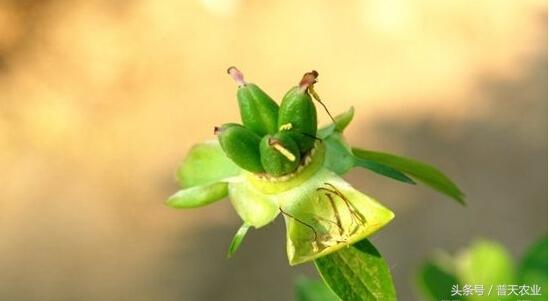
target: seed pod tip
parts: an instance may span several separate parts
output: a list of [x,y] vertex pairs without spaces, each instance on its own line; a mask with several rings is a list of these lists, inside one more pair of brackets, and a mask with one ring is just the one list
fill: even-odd
[[234,66],[232,66],[227,69],[227,72],[231,77],[239,86],[243,86],[246,84],[243,73]]
[[313,70],[310,72],[308,72],[304,74],[299,84],[300,89],[303,91],[304,91],[317,82],[317,78],[319,75],[319,73],[317,71]]

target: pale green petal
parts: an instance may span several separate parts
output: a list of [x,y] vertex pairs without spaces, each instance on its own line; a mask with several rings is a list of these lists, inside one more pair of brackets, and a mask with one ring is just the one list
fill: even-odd
[[228,184],[224,182],[218,182],[211,184],[196,186],[180,190],[169,198],[167,201],[168,205],[175,208],[194,208],[204,206],[216,201],[220,200],[227,196],[228,192]]
[[280,213],[284,214],[287,227],[287,250],[290,264],[294,265],[312,260],[331,253],[363,239],[380,229],[394,217],[393,213],[373,199],[356,190],[336,174],[323,166],[325,150],[323,143],[317,143],[315,152],[311,158],[310,164],[306,166],[296,174],[284,179],[273,179],[266,176],[254,175],[247,173],[240,177],[235,177],[229,184],[229,192],[232,204],[239,215],[246,224],[259,228],[273,221]]
[[300,191],[302,186],[309,182],[309,179],[315,175],[317,171],[321,169],[324,159],[325,148],[323,144],[317,143],[311,157],[310,162],[307,166],[300,168],[298,172],[292,175],[274,179],[264,175],[256,175],[245,171],[243,176],[233,178],[229,184],[229,195],[234,208],[244,222],[257,228],[261,227],[271,222],[277,217],[280,212],[280,200],[296,198],[292,193],[287,191]]
[[231,202],[238,214],[245,223],[258,228],[267,224],[274,220],[279,213],[278,206],[272,197],[259,191],[242,177],[239,181],[229,183],[229,191]]
[[[372,234],[387,224],[394,216],[393,212],[383,206],[373,199],[361,193],[334,173],[324,168],[303,185],[277,196],[284,214],[287,227],[287,249],[290,265],[300,264],[331,253],[365,238]],[[336,194],[341,192],[342,198]]]
[[176,176],[178,181],[182,187],[189,187],[207,184],[223,180],[230,177],[238,175],[241,171],[239,167],[230,160],[225,154],[216,140],[206,142],[194,145],[189,151],[184,160],[178,169]]

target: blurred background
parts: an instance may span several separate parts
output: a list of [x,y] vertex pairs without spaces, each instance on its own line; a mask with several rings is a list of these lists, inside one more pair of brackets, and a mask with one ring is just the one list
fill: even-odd
[[173,173],[192,144],[213,138],[213,126],[239,119],[235,96],[236,87],[224,71],[231,65],[237,66],[254,82],[278,99],[308,71],[315,68],[321,74],[316,89],[334,114],[355,105],[356,117],[346,134],[353,145],[396,153],[433,163],[455,180],[467,194],[468,207],[461,206],[425,188],[407,186],[359,169],[348,174],[348,181],[394,210],[397,218],[372,239],[390,264],[401,300],[417,300],[413,278],[419,263],[437,249],[456,250],[478,237],[501,241],[517,257],[547,229],[547,2],[538,0],[418,1],[375,0],[327,1],[171,0],[166,1],[0,0],[0,259],[0,300],[292,300],[292,284],[299,275],[315,275],[312,265],[287,266],[283,220],[249,234],[234,259],[225,259],[226,248],[241,222],[227,200],[196,210],[179,211],[167,208],[163,201],[178,189]]

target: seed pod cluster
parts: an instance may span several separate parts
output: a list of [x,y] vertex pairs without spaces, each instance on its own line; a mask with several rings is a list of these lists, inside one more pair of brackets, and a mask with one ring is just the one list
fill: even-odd
[[256,85],[245,81],[242,73],[236,67],[231,67],[226,71],[238,84],[237,98],[239,106],[242,124],[228,123],[216,128],[215,133],[218,137],[221,146],[229,158],[242,168],[254,173],[267,173],[272,176],[279,177],[292,173],[297,169],[302,159],[313,147],[316,138],[317,124],[316,109],[308,90],[309,86],[315,83],[318,75],[315,71],[305,74],[299,85],[290,89],[283,98],[280,107],[275,101]]

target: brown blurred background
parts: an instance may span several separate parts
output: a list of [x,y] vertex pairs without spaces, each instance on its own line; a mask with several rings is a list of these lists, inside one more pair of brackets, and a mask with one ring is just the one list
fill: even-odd
[[191,144],[212,138],[212,126],[238,119],[234,84],[225,73],[226,66],[235,65],[278,100],[305,72],[315,68],[320,74],[317,90],[334,114],[354,105],[358,113],[346,136],[355,145],[398,153],[431,162],[447,172],[466,192],[469,205],[466,209],[425,188],[406,186],[361,170],[353,171],[347,179],[397,212],[395,221],[373,239],[392,267],[400,300],[415,300],[413,277],[418,264],[436,248],[455,250],[477,237],[499,240],[519,256],[531,241],[546,232],[547,214],[547,2],[532,0],[433,1],[357,0],[340,3],[333,1],[256,1],[242,0],[134,1],[0,0],[0,191],[0,300],[292,300],[292,283],[299,274],[315,275],[311,265],[290,268],[285,257],[284,226],[281,220],[268,227],[251,232],[234,259],[225,259],[226,249],[240,222],[227,200],[199,210],[177,211],[164,207],[163,200],[178,189],[173,174]]

